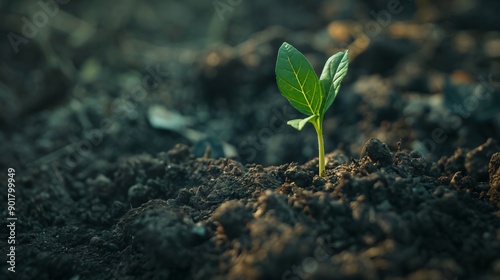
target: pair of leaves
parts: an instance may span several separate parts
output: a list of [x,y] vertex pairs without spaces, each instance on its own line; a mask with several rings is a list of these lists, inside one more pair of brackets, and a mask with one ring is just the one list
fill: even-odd
[[307,122],[316,123],[318,119],[322,120],[325,112],[330,107],[339,91],[340,85],[347,72],[348,66],[348,51],[338,53],[330,57],[325,64],[325,65],[319,80],[311,65],[304,55],[287,42],[283,43],[278,52],[278,56],[275,70],[278,87],[282,95],[287,98],[292,106],[308,117],[303,119],[290,120],[288,124],[300,131]]

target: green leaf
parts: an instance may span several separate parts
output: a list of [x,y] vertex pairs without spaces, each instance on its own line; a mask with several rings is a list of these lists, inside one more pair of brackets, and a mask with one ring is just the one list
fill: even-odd
[[287,98],[291,105],[299,111],[308,116],[315,115],[321,115],[323,99],[323,93],[318,78],[311,65],[304,55],[287,42],[283,43],[278,52],[278,56],[275,70],[278,87],[282,95]]
[[347,72],[349,63],[348,56],[348,50],[337,53],[331,56],[326,62],[320,77],[320,83],[323,88],[324,95],[324,99],[322,113],[326,112],[326,111],[331,105],[335,99],[337,95],[340,88],[341,83],[345,76]]
[[318,116],[317,115],[313,115],[303,119],[296,119],[288,121],[287,124],[300,131],[300,129],[301,131],[307,122],[309,122],[313,123]]

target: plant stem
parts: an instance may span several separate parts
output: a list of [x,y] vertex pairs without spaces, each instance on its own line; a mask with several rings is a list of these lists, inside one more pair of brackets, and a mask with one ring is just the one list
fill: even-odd
[[318,119],[314,126],[316,130],[318,138],[319,161],[319,173],[318,173],[320,177],[324,177],[325,169],[325,160],[324,147],[324,143],[322,131],[322,121],[319,117]]

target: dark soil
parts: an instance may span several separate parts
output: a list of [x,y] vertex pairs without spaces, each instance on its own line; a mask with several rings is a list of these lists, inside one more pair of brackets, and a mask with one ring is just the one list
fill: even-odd
[[[46,10],[28,1],[0,2],[0,107],[0,183],[6,186],[0,194],[5,229],[0,232],[2,255],[0,279],[492,279],[500,279],[500,47],[498,1],[400,1],[402,10],[383,21],[390,1],[226,1],[202,4],[192,1],[125,1],[121,4],[91,1],[63,3],[28,42],[19,44],[17,54],[8,34],[23,34],[23,17],[33,20],[35,13]],[[301,117],[278,92],[274,75],[276,52],[284,40],[302,50],[319,73],[325,60],[336,51],[349,48],[351,64],[341,90],[324,122],[327,156],[326,177],[319,177],[315,132],[309,125],[300,133],[285,125],[287,120]],[[8,168],[15,168],[15,210],[8,210]],[[213,3],[233,3],[220,17]],[[15,272],[9,271],[9,257],[15,244]],[[15,230],[7,227],[10,217],[16,217]]]

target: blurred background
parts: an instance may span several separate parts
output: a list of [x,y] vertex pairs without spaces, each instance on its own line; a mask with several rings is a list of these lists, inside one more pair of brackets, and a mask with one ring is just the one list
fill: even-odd
[[304,53],[319,74],[326,59],[337,51],[349,49],[351,64],[337,99],[325,117],[325,143],[327,153],[338,149],[349,156],[358,156],[364,143],[371,137],[377,137],[393,149],[414,149],[432,161],[452,154],[456,148],[468,149],[485,142],[488,137],[499,138],[500,130],[500,30],[500,2],[495,0],[428,1],[424,0],[336,1],[249,1],[243,0],[187,1],[71,1],[67,0],[0,1],[0,143],[1,165],[20,167],[35,165],[72,173],[90,164],[112,163],[124,155],[165,152],[180,143],[189,145],[196,156],[233,157],[245,163],[276,165],[294,161],[303,163],[317,155],[316,136],[311,125],[299,133],[285,124],[287,120],[301,117],[280,94],[276,86],[274,72],[277,50],[285,40]]

